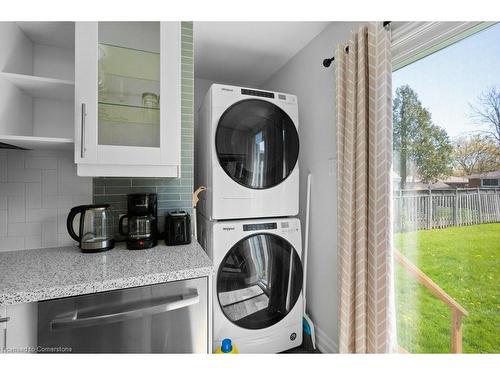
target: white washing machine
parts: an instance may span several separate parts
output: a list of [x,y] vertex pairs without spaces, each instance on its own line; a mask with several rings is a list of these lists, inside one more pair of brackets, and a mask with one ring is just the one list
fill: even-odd
[[301,238],[300,221],[296,218],[275,218],[229,221],[210,221],[199,214],[198,225],[198,240],[213,261],[214,267],[213,294],[213,351],[219,346],[224,338],[230,338],[241,353],[277,353],[302,345],[302,319],[303,312],[302,285],[303,273],[301,261]]
[[208,190],[201,195],[197,211],[212,220],[245,218],[294,216],[298,214],[299,200],[299,175],[298,160],[299,150],[297,97],[293,95],[217,84],[213,84],[207,93],[198,115],[198,125],[196,131],[196,182],[196,186],[204,185]]

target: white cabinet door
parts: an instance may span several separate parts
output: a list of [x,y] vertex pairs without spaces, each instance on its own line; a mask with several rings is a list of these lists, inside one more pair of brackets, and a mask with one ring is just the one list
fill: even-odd
[[89,176],[129,176],[178,177],[180,167],[180,24],[176,22],[77,22],[75,30],[75,161],[78,166],[78,174]]
[[4,307],[0,306],[0,354],[5,353],[6,349],[6,332],[7,334],[6,327],[6,323],[8,320],[6,311],[6,307]]
[[6,307],[6,314],[9,319],[6,324],[5,345],[7,351],[13,353],[33,353],[37,351],[37,335],[38,313],[38,307],[37,302],[30,302],[32,303],[27,303],[12,305]]

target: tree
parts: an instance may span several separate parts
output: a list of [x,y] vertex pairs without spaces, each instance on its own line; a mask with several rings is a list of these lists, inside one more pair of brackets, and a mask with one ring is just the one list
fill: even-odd
[[459,175],[469,175],[477,173],[484,173],[500,169],[500,149],[492,139],[479,135],[474,135],[470,137],[461,136],[454,140],[454,161],[455,173]]
[[395,162],[401,180],[400,185],[401,190],[405,188],[410,166],[414,163],[417,173],[425,183],[430,183],[451,172],[451,160],[453,148],[446,131],[432,122],[430,112],[423,106],[414,90],[408,84],[397,88],[393,106],[393,147],[397,156]]
[[483,128],[479,131],[496,142],[496,143],[500,148],[500,86],[494,86],[482,92],[479,96],[476,105],[469,104],[471,111],[470,117],[480,126]]

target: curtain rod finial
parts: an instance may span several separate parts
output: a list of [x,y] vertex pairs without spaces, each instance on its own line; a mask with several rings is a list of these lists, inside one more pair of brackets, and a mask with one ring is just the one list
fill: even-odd
[[334,60],[336,58],[332,57],[330,58],[324,59],[323,62],[323,66],[326,68],[328,68]]

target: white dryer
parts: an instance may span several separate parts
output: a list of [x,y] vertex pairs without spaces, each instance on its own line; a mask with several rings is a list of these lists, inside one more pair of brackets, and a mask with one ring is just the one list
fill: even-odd
[[299,199],[299,175],[298,160],[299,150],[297,97],[293,95],[217,84],[213,84],[207,93],[198,115],[198,125],[196,131],[196,186],[204,185],[208,190],[200,196],[198,211],[208,218],[216,220],[246,218],[292,216],[298,215]]
[[198,224],[198,239],[214,263],[213,296],[213,351],[219,346],[224,338],[230,338],[241,353],[276,353],[287,350],[302,344],[302,316],[303,312],[302,285],[303,273],[301,261],[301,238],[300,221],[296,218],[276,218],[230,221],[210,221],[199,215]]

